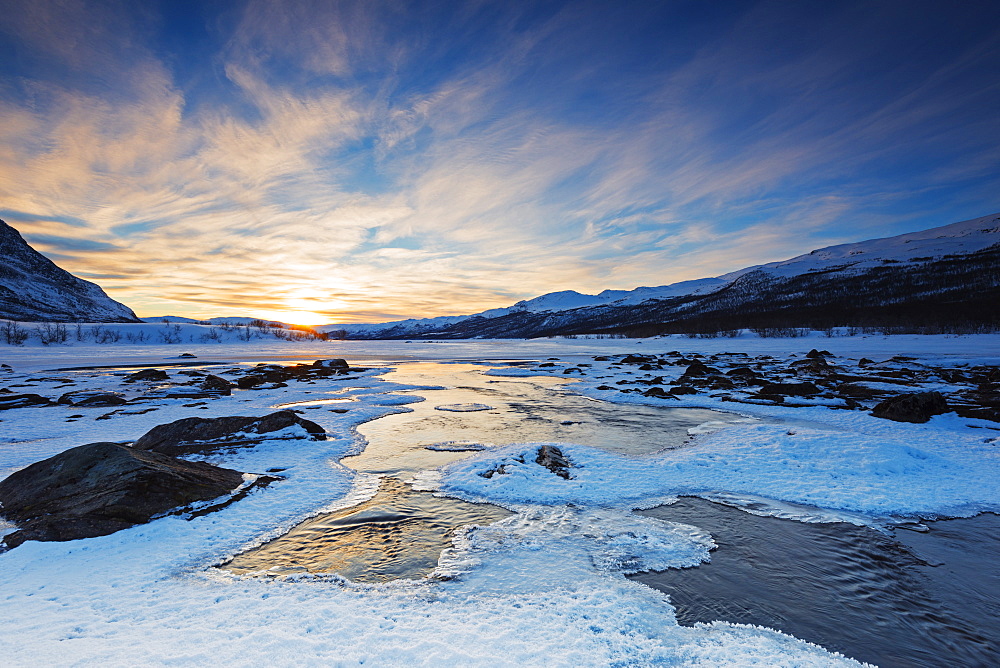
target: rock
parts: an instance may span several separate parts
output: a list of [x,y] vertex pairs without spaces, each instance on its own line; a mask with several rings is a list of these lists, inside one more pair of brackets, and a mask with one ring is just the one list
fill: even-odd
[[833,356],[830,352],[825,350],[821,351],[816,349],[811,349],[806,355],[807,358],[818,359],[822,359],[826,357]]
[[881,394],[885,394],[885,392],[871,387],[859,382],[847,382],[840,384],[837,388],[837,393],[842,397],[846,397],[858,399],[870,399]]
[[213,375],[207,375],[199,387],[203,390],[224,395],[231,395],[234,384],[227,380],[219,376]]
[[183,353],[178,356],[178,358],[194,359],[197,357],[196,356],[190,353]]
[[116,406],[125,404],[128,402],[123,395],[114,392],[96,391],[74,391],[63,394],[58,400],[58,404],[70,405],[77,407],[101,407]]
[[12,367],[10,365],[6,364],[0,364],[0,371],[7,373],[10,373],[14,371]]
[[570,479],[568,468],[572,466],[571,462],[566,458],[558,447],[548,444],[544,444],[538,449],[535,461],[539,465],[543,466],[563,479]]
[[703,363],[695,361],[687,367],[687,369],[683,372],[682,376],[692,377],[693,376],[718,375],[721,373],[718,369],[708,366]]
[[201,453],[224,447],[255,444],[267,438],[266,434],[297,425],[301,426],[312,440],[326,440],[325,431],[320,425],[300,417],[290,410],[276,412],[263,417],[239,416],[212,418],[187,418],[155,427],[138,439],[132,446],[138,450],[151,451],[175,456],[183,454]]
[[616,389],[612,387],[607,385],[602,385],[595,388],[598,390],[611,390]]
[[619,360],[619,363],[624,364],[644,364],[655,361],[656,357],[639,355],[630,354]]
[[144,369],[131,374],[130,374],[125,377],[125,382],[130,382],[145,381],[149,382],[169,380],[169,376],[165,371],[158,369]]
[[643,395],[649,397],[655,397],[665,399],[677,399],[677,397],[670,393],[666,392],[663,388],[654,386],[643,392]]
[[812,382],[804,382],[802,383],[773,383],[764,385],[759,391],[759,394],[764,395],[799,396],[806,396],[819,393],[820,391]]
[[594,361],[609,361],[609,358],[604,356],[595,356],[597,357],[593,357]]
[[902,394],[885,400],[875,406],[871,414],[875,417],[903,422],[920,423],[926,422],[933,416],[949,412],[948,403],[944,396],[937,392],[927,392]]
[[138,524],[148,522],[152,517],[179,506],[224,495],[241,485],[243,481],[242,473],[200,462],[185,461],[157,453],[138,451],[120,444],[103,442],[76,447],[14,473],[0,483],[0,503],[5,518],[18,524],[19,530],[5,537],[8,547],[14,547],[27,540],[60,541],[104,535]]
[[860,367],[869,366],[867,365],[875,364],[874,360],[867,358],[861,358],[858,363],[858,366]]
[[35,394],[4,394],[0,399],[0,410],[12,409],[33,406],[48,406],[54,403],[51,399]]
[[685,395],[698,394],[697,390],[689,386],[684,385],[680,385],[674,387],[669,390],[670,394],[675,395]]
[[554,367],[558,366],[554,363],[550,362],[545,362],[538,365],[539,368],[545,368]]
[[349,369],[348,363],[343,358],[332,358],[334,359],[317,360],[311,365],[317,368],[336,369],[341,370],[346,373]]

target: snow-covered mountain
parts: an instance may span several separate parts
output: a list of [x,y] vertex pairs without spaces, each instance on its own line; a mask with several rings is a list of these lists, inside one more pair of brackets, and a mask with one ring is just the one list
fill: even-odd
[[76,277],[57,266],[26,243],[16,230],[0,219],[0,318],[23,321],[139,322],[137,316],[126,306],[108,297],[98,285]]
[[[840,314],[844,320],[847,302],[836,301],[854,295],[856,303],[870,309],[888,305],[900,312],[900,305],[917,299],[927,302],[928,295],[948,295],[949,304],[970,304],[985,299],[987,304],[1000,282],[1000,268],[994,256],[1000,255],[1000,213],[918,232],[823,248],[789,259],[746,268],[720,276],[632,290],[606,290],[594,296],[568,291],[550,293],[503,308],[492,309],[475,314],[368,324],[328,325],[317,329],[345,331],[351,338],[415,338],[520,337],[591,331],[608,331],[623,327],[686,322],[701,323],[712,318],[724,327],[749,326],[756,322],[773,322],[779,310],[815,320],[806,310],[828,308],[830,317]],[[972,276],[964,276],[974,265],[983,269]],[[859,311],[853,317],[866,319]]]

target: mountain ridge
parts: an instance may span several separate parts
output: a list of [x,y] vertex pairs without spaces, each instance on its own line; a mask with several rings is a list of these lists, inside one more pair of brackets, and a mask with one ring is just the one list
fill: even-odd
[[130,308],[112,299],[96,284],[77,277],[64,270],[29,245],[15,228],[0,219],[0,258],[4,259],[0,267],[0,318],[19,321],[84,322],[139,322],[138,318]]
[[[728,330],[786,318],[765,317],[768,306],[754,301],[754,294],[768,294],[775,303],[792,310],[795,292],[782,292],[782,288],[801,292],[797,310],[808,309],[808,299],[833,305],[832,295],[840,294],[849,283],[863,293],[878,284],[887,308],[901,310],[897,305],[906,302],[907,275],[925,287],[924,296],[939,293],[952,299],[942,308],[957,316],[951,303],[972,304],[984,300],[963,290],[959,275],[970,286],[974,284],[987,293],[984,305],[1000,283],[995,255],[1000,255],[1000,214],[993,214],[915,232],[830,246],[784,260],[747,267],[721,276],[686,281],[657,287],[640,287],[630,291],[606,290],[594,296],[571,291],[550,293],[506,307],[468,315],[364,324],[324,325],[320,331],[341,331],[351,338],[450,338],[539,336],[585,332],[588,323],[595,332],[623,332],[634,326],[645,327],[703,320],[708,313],[716,313],[716,325]],[[948,258],[969,257],[983,272],[978,276],[970,276]],[[872,320],[872,314],[853,314],[863,320]],[[850,308],[840,306],[841,316],[848,317]],[[873,309],[881,305],[873,298],[867,308]],[[894,286],[886,277],[892,274],[900,285]],[[963,311],[960,318],[978,318]],[[691,325],[708,326],[707,321]],[[615,325],[614,317],[624,320]],[[825,281],[815,280],[825,274]]]

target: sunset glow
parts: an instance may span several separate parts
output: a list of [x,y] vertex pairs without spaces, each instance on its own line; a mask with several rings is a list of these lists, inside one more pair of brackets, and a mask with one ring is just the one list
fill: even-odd
[[1000,188],[998,6],[907,3],[635,2],[438,3],[269,1],[128,3],[42,0],[14,1],[0,16],[0,216],[61,267],[99,284],[142,316],[258,316],[304,323],[377,321],[475,312],[558,290],[593,292],[702,278],[849,240],[893,235],[996,211]]

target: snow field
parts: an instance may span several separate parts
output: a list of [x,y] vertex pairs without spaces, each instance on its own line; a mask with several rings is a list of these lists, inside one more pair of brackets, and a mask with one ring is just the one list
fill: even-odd
[[[965,514],[998,505],[1000,469],[992,432],[949,414],[922,425],[894,424],[857,412],[724,404],[703,395],[668,404],[725,408],[769,421],[698,429],[691,447],[630,459],[580,445],[558,444],[575,466],[565,481],[525,457],[525,465],[515,459],[538,445],[511,445],[485,451],[419,478],[420,484],[467,500],[491,500],[518,513],[489,527],[464,529],[441,559],[434,579],[359,586],[332,576],[234,577],[211,567],[233,554],[275,536],[310,515],[367,498],[378,483],[337,463],[361,447],[352,429],[359,423],[405,409],[415,399],[371,373],[342,382],[243,392],[209,402],[209,410],[184,408],[181,400],[161,400],[157,411],[95,422],[96,409],[61,407],[4,411],[0,475],[78,444],[100,440],[133,440],[154,425],[193,415],[260,415],[283,403],[339,396],[354,398],[347,413],[305,409],[303,416],[325,426],[330,441],[277,440],[205,459],[253,474],[280,467],[283,479],[220,511],[197,518],[168,517],[109,536],[65,543],[27,543],[0,556],[0,627],[5,665],[292,665],[819,666],[858,664],[785,635],[765,629],[720,623],[681,628],[665,595],[625,579],[623,574],[645,569],[690,566],[710,558],[711,537],[697,528],[632,515],[628,511],[688,493],[783,500],[869,517],[938,513]],[[542,358],[562,348],[562,356],[678,349],[777,347],[775,341],[694,341],[670,339],[642,341],[458,342],[452,345],[385,343],[325,344],[318,355],[394,359],[453,355]],[[996,337],[986,337],[978,348],[967,339],[924,337],[924,355],[960,363],[1000,357]],[[876,354],[856,344],[885,349],[887,354],[914,352],[921,340],[831,339],[821,347],[855,344],[852,354]],[[23,349],[8,360],[17,370],[55,367],[46,350]],[[593,397],[605,397],[595,386],[619,377],[597,366],[573,387]],[[252,346],[217,346],[215,354],[241,358]],[[614,392],[607,399],[664,405],[657,400]],[[478,474],[502,463],[512,473],[485,478]],[[116,361],[103,348],[80,348],[73,354],[101,353],[106,364]],[[314,353],[310,347],[285,342],[280,349]],[[96,376],[72,389],[107,384]],[[87,413],[79,422],[63,422],[70,413]],[[783,343],[808,350],[812,342]],[[153,346],[142,351],[147,358],[161,351]],[[256,353],[274,356],[278,346]]]

